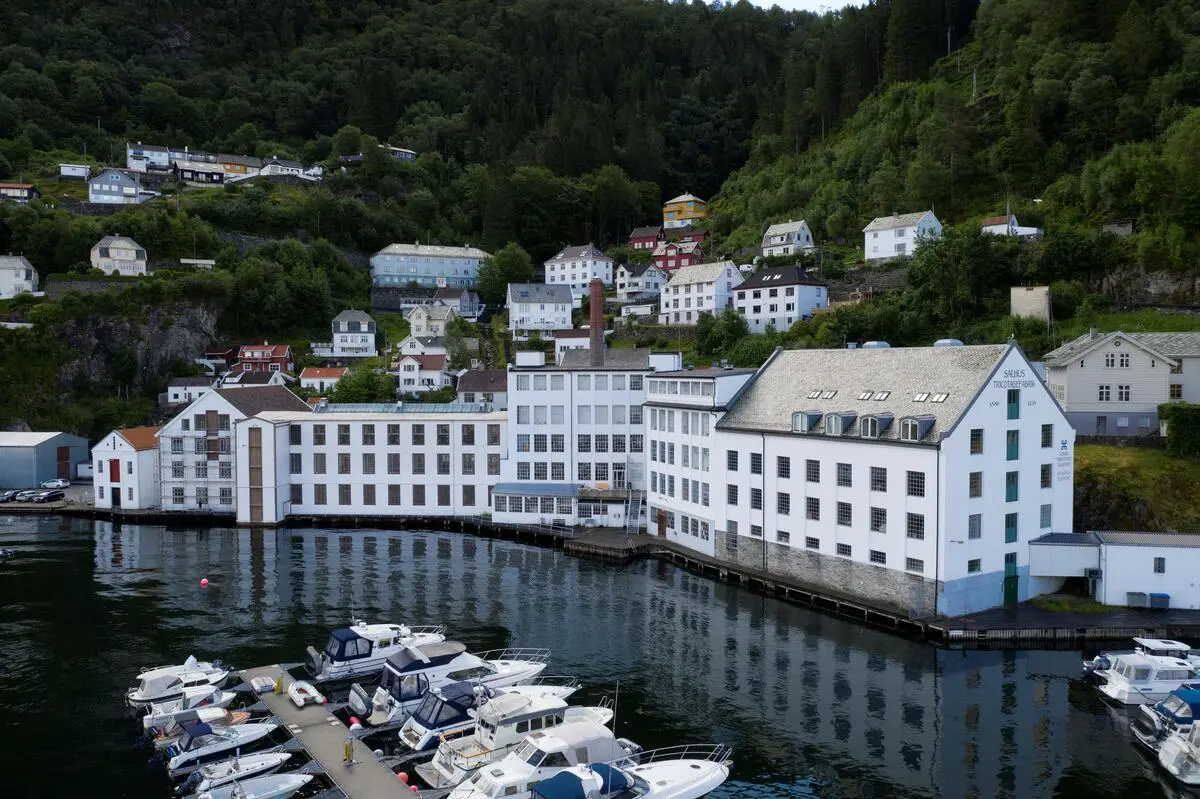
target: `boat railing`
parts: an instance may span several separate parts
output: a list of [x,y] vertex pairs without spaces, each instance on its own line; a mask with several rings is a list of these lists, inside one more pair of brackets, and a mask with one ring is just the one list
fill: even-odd
[[546,663],[550,656],[550,650],[541,648],[509,648],[511,649],[493,650],[481,653],[477,656],[483,660],[529,661],[539,663]]
[[409,631],[411,635],[423,634],[434,635],[445,635],[447,631],[447,625],[437,624],[439,625],[404,625]]
[[540,676],[528,682],[522,684],[526,686],[567,688],[577,690],[583,686],[576,676],[560,675],[546,675]]
[[706,744],[689,744],[672,746],[638,752],[627,758],[620,758],[610,761],[611,765],[619,766],[623,763],[633,760],[639,765],[672,760],[694,759],[727,764],[731,762],[733,750],[730,746],[723,744],[704,743]]
[[[491,762],[500,754],[505,754],[516,746],[516,743],[505,746],[500,746],[495,749],[485,748],[481,745],[471,750],[466,746],[470,744],[473,733],[469,731],[458,733],[439,735],[441,742],[448,744],[447,750],[442,752],[439,744],[440,755],[435,756],[442,760],[447,766],[468,771]],[[474,742],[479,743],[477,737]]]

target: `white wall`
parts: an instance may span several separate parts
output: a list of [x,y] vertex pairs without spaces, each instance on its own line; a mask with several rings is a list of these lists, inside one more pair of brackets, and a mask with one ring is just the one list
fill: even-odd
[[168,403],[173,404],[191,402],[213,390],[210,386],[169,386],[168,391]]
[[1100,548],[1096,545],[1031,544],[1029,548],[1030,570],[1030,577],[1084,577],[1087,569],[1099,568]]
[[[94,470],[92,475],[95,504],[97,508],[113,508],[113,491],[121,491],[119,507],[126,509],[150,509],[159,507],[158,453],[156,449],[138,451],[114,430],[93,448],[91,457]],[[116,482],[110,481],[110,463],[113,459],[119,463],[120,480]]]
[[[1168,386],[1171,381],[1170,366],[1160,358],[1152,355],[1124,338],[1115,337],[1112,341],[1088,353],[1065,368],[1048,369],[1047,380],[1051,385],[1066,385],[1066,409],[1074,414],[1079,412],[1105,414],[1112,416],[1156,412],[1158,405],[1168,401]],[[1130,401],[1119,400],[1119,385],[1130,385]],[[1099,389],[1101,385],[1109,387],[1109,400],[1100,400]],[[1123,355],[1129,357],[1129,366],[1121,367]],[[1109,433],[1114,433],[1115,422],[1110,418]],[[1113,366],[1107,366],[1108,358],[1112,359]],[[1131,421],[1131,425],[1136,431],[1136,423]]]
[[928,214],[915,225],[884,230],[868,231],[864,233],[864,253],[866,261],[888,259],[900,257],[911,257],[914,253],[921,237],[938,238],[942,232],[942,225],[930,214]]
[[[1106,544],[1101,546],[1099,566],[1103,577],[1097,581],[1097,600],[1105,604],[1127,605],[1127,592],[1165,593],[1170,595],[1170,607],[1175,608],[1200,609],[1200,549],[1189,547],[1134,546]],[[1160,574],[1154,572],[1155,558],[1164,558],[1165,572]]]
[[571,303],[535,302],[516,302],[508,304],[509,326],[513,333],[514,339],[520,340],[525,338],[527,332],[536,330],[543,332],[572,328],[571,311]]
[[0,266],[0,299],[9,299],[23,292],[37,292],[37,272],[30,267],[27,269],[23,264],[21,267],[12,268]]
[[[713,411],[715,387],[712,380],[694,381],[708,387],[709,395],[682,397],[661,391],[654,394],[663,402],[693,400],[697,410],[657,406],[648,401],[646,406],[648,491],[647,533],[659,535],[659,513],[665,514],[665,531],[668,539],[710,556],[714,556],[714,534],[717,529],[717,509],[724,504],[724,485],[714,486],[714,475],[718,474],[714,450],[716,443],[716,423],[724,413]],[[674,379],[655,379],[655,387],[662,390],[681,381]]]
[[736,291],[738,311],[745,317],[751,332],[757,334],[764,333],[772,324],[778,332],[787,332],[795,322],[801,319],[811,318],[815,309],[828,306],[828,294],[824,286],[802,285],[784,285]]
[[[197,399],[164,425],[159,433],[160,505],[165,510],[177,511],[198,510],[225,512],[233,512],[236,481],[233,432],[234,425],[245,416],[217,393],[212,391]],[[211,409],[228,418],[228,429],[218,430],[218,439],[229,443],[221,445],[227,449],[215,459],[209,460],[206,454],[196,451],[197,442],[206,442],[206,430],[195,430],[195,415],[204,414]],[[207,489],[208,500],[202,504],[198,499],[198,489]],[[175,489],[183,489],[183,503],[175,503]],[[175,476],[175,465],[182,466],[182,477]],[[228,489],[228,502],[222,501],[222,489]],[[205,467],[203,476],[198,476],[196,466]],[[181,451],[174,451],[176,440],[180,441]],[[227,477],[222,477],[223,466]]]

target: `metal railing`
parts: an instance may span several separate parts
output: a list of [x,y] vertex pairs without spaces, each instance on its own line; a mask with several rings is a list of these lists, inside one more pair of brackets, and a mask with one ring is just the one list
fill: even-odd
[[582,687],[582,683],[575,676],[559,675],[544,675],[524,683],[521,685],[539,687],[554,687],[577,690]]
[[493,660],[526,661],[538,663],[547,663],[551,650],[543,648],[510,648],[498,650],[490,650],[476,655],[483,660]]
[[431,635],[445,635],[447,631],[447,625],[438,624],[436,625],[401,625],[409,631],[410,635],[424,634]]
[[692,759],[725,764],[732,764],[733,747],[723,744],[704,743],[706,744],[690,744],[665,747],[638,752],[624,758],[617,758],[608,763],[619,766],[632,760],[638,765],[674,760]]

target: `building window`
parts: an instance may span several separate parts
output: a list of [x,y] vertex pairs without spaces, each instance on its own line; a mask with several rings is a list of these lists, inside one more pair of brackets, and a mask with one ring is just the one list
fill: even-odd
[[983,472],[972,472],[967,480],[967,495],[973,499],[976,499],[983,496]]
[[852,487],[852,468],[851,464],[843,463],[838,463],[836,468],[837,480],[838,487]]
[[339,484],[338,488],[339,498],[339,505],[347,506],[351,504],[351,486],[348,484]]
[[1006,433],[1006,460],[1013,461],[1019,459],[1019,430],[1008,430]]
[[290,453],[289,458],[289,474],[298,474],[302,473],[302,453]]
[[875,550],[869,550],[869,561],[876,564],[885,565],[886,563],[886,553]]
[[777,496],[777,513],[780,515],[790,515],[790,494],[786,493],[779,493]]
[[1040,529],[1046,529],[1052,527],[1052,506],[1049,504],[1044,504],[1040,506]]
[[1153,569],[1155,574],[1165,574],[1165,557],[1155,557],[1154,560]]
[[860,435],[865,438],[879,438],[879,420],[875,417],[864,417],[860,423]]
[[1006,472],[1006,502],[1014,502],[1019,500],[1019,473],[1015,471]]
[[983,450],[983,440],[984,430],[977,428],[970,431],[970,454],[982,454]]
[[446,475],[450,474],[450,453],[437,453],[437,475]]
[[977,513],[975,514],[970,514],[968,518],[968,539],[977,539],[981,538],[981,523],[982,515]]
[[1106,402],[1111,400],[1111,385],[1105,385],[1103,384],[1098,386],[1098,401]]
[[464,424],[461,429],[461,441],[463,446],[475,446],[475,424]]
[[852,522],[852,508],[850,503],[842,502],[837,502],[837,524],[840,526],[851,526]]
[[819,538],[815,537],[805,537],[805,544],[806,548],[810,549],[819,550],[820,546]]
[[[412,453],[412,474],[417,475],[421,475],[425,474],[425,455],[422,453]],[[397,474],[400,472],[399,465],[399,453],[389,454],[389,474]],[[395,470],[392,469],[392,460],[394,454],[395,456]]]
[[967,573],[977,573],[981,571],[981,560],[977,558],[978,559],[972,559],[968,561],[967,568]]
[[753,525],[753,523],[750,527],[750,535],[753,537],[757,537],[761,538],[763,534],[762,527],[758,525]]
[[437,504],[443,507],[450,506],[451,502],[450,497],[450,485],[437,485]]
[[349,453],[338,453],[338,474],[351,474],[351,457]]
[[1173,400],[1182,399],[1182,385],[1171,383],[1169,389],[1169,398]]
[[1054,436],[1053,431],[1053,424],[1043,424],[1041,427],[1041,448],[1049,448],[1053,446],[1053,440]]
[[323,445],[326,443],[325,432],[325,426],[322,424],[313,425],[313,445]]
[[1020,418],[1020,389],[1007,389],[1007,418],[1011,420]]
[[172,503],[179,505],[184,504],[185,500],[184,489],[181,487],[174,487],[172,490]]
[[500,474],[500,455],[497,453],[489,453],[487,456],[487,472],[489,476],[495,476]]
[[738,452],[735,450],[727,450],[727,469],[730,471],[738,471]]
[[782,530],[776,529],[776,542],[783,544],[790,544],[790,533]]
[[346,424],[338,424],[337,426],[338,446],[348,446],[350,443],[350,425]]
[[398,446],[400,443],[400,424],[387,424],[387,444],[390,446]]
[[806,461],[806,481],[810,483],[820,483],[820,462],[816,460],[808,459]]
[[1130,389],[1130,385],[1117,385],[1118,393],[1118,401],[1123,402],[1129,402],[1131,393]]
[[806,497],[806,516],[807,520],[820,521],[820,502],[819,498],[813,497]]
[[224,479],[232,479],[232,464],[226,460],[219,463],[219,478]]
[[786,479],[790,478],[790,458],[783,456],[777,456],[777,477],[781,479]]
[[364,424],[361,429],[361,435],[362,445],[367,446],[375,446],[375,428],[374,424]]
[[906,571],[917,573],[923,573],[924,569],[924,564],[923,560],[915,558],[906,558]]
[[425,442],[425,430],[423,424],[414,424],[412,428],[412,444],[416,446],[424,446]]
[[498,446],[500,443],[500,424],[488,424],[487,429],[487,442],[488,446]]
[[313,458],[313,474],[326,474],[326,457],[324,453],[314,453]]
[[924,540],[925,536],[925,519],[924,514],[908,513],[906,517],[906,534],[908,539]]
[[887,521],[887,512],[885,508],[872,507],[870,510],[870,528],[872,532],[886,533]]
[[425,486],[421,484],[417,484],[412,487],[412,504],[415,506],[425,506]]
[[314,484],[314,505],[318,505],[322,506],[327,504],[327,488],[325,484]]
[[302,444],[302,427],[298,424],[289,424],[289,443],[294,446]]
[[1005,543],[1015,543],[1018,539],[1018,513],[1009,513],[1005,515]]
[[883,467],[870,467],[870,490],[878,492],[887,492],[887,469]]
[[762,489],[752,487],[750,490],[750,504],[752,509],[757,510],[762,510],[763,506]]
[[907,490],[907,495],[913,497],[925,497],[925,472],[908,471],[906,476]]
[[1040,467],[1040,484],[1043,489],[1052,487],[1052,479],[1051,464],[1042,464]]
[[738,489],[737,485],[727,484],[727,504],[735,507],[738,503]]

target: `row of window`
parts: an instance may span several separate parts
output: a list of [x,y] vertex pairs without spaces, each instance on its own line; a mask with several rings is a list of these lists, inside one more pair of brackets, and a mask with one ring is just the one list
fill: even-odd
[[[626,436],[622,434],[598,434],[594,435],[584,434],[578,434],[576,452],[581,453],[588,453],[593,451],[601,453],[610,451],[620,453],[626,452]],[[642,453],[644,448],[644,437],[640,434],[633,434],[628,436],[628,451],[634,453]],[[537,448],[539,435],[534,435],[534,451],[544,451]],[[550,451],[562,451],[555,449]]]
[[[784,294],[781,296],[789,297],[795,295],[795,286],[784,287]],[[751,291],[751,299],[762,299],[762,289],[756,289]],[[769,298],[778,297],[780,289],[776,288],[769,288],[767,296]],[[747,290],[739,290],[738,295],[739,302],[746,299]]]
[[[358,486],[358,503],[365,506],[376,506],[378,493],[380,500],[378,504],[393,506],[409,505],[421,507],[427,505],[427,486],[419,484],[408,486],[408,497],[404,498],[405,486],[394,484],[378,487],[372,483]],[[350,506],[356,503],[354,496],[356,486],[352,484],[337,484],[332,486],[335,496],[336,503],[330,499],[330,485],[319,483],[307,488],[304,484],[291,484],[290,489],[290,500],[293,506],[308,504],[319,506],[334,504],[341,506]],[[433,487],[433,496],[428,505],[447,508],[451,505],[452,485],[440,484]],[[462,506],[472,507],[476,506],[476,487],[470,484],[460,486]]]
[[[128,487],[126,494],[126,501],[133,502],[135,498],[134,487]],[[105,499],[105,486],[102,485],[97,487],[97,498],[101,500]],[[120,486],[112,486],[112,499],[116,500],[119,498],[120,490]]]
[[[376,443],[376,424],[366,423],[359,426],[359,445],[373,447]],[[426,442],[426,424],[410,424],[408,443],[414,446],[424,446]],[[449,446],[451,442],[451,424],[434,424],[434,443],[438,446]],[[336,424],[329,427],[335,427],[336,443],[340,446],[348,446],[352,444],[351,424]],[[462,423],[460,427],[460,444],[473,447],[476,443],[476,424]],[[311,430],[311,445],[322,446],[328,443],[325,424],[314,424],[309,426]],[[388,423],[386,427],[386,445],[398,447],[401,443],[401,425]],[[289,429],[289,443],[294,446],[303,445],[305,424],[290,424]],[[500,443],[500,424],[489,423],[486,427],[487,445],[497,447]]]
[[573,511],[572,505],[573,501],[571,497],[546,497],[511,495],[512,496],[498,495],[493,497],[494,512],[499,513],[528,513],[555,514],[568,517]]
[[[476,457],[474,453],[461,453],[458,475],[471,476],[476,475]],[[354,473],[352,469],[353,459],[351,453],[337,453],[336,458],[337,474],[349,475]],[[376,473],[377,463],[375,453],[360,453],[361,475],[372,475]],[[410,453],[411,475],[425,475],[427,459],[425,453]],[[451,475],[451,453],[435,453],[436,475]],[[386,460],[387,474],[397,475],[402,473],[402,453],[387,453]],[[312,474],[327,474],[327,453],[312,453]],[[303,455],[299,453],[289,453],[289,474],[303,474]],[[487,457],[487,475],[500,475],[500,453],[489,453]]]
[[[1131,386],[1128,384],[1117,384],[1117,401],[1122,402],[1127,402],[1131,401]],[[1109,384],[1098,385],[1098,401],[1103,402],[1112,401],[1112,386]]]
[[[681,466],[701,470],[707,472],[710,467],[709,449],[704,447],[680,445]],[[651,462],[664,463],[670,465],[674,465],[676,461],[676,444],[669,442],[651,440]]]
[[[210,472],[209,463],[205,461],[199,461],[193,465],[193,478],[198,479],[208,479]],[[171,479],[186,479],[186,468],[183,461],[171,461]],[[217,475],[219,479],[232,479],[232,464],[228,461],[220,461],[217,465]]]
[[[199,507],[207,507],[210,503],[210,493],[208,487],[200,486],[195,489],[195,504]],[[229,487],[221,487],[218,492],[216,504],[230,507],[233,503],[233,489]],[[174,505],[182,505],[186,504],[185,488],[175,486],[172,490],[171,500]]]
[[[732,552],[738,551],[738,525],[732,520],[727,522],[726,549]],[[924,573],[925,565],[923,559],[905,557],[905,571],[920,574]],[[868,562],[879,565],[887,565],[887,553],[877,550],[868,550]],[[842,543],[835,543],[835,552],[837,556],[849,558],[853,557],[853,545]],[[805,549],[821,551],[821,542],[819,537],[805,536]],[[776,530],[775,536],[777,543],[790,544],[790,533],[782,530]],[[763,537],[763,529],[757,525],[751,525],[750,536],[759,538]]]
[[[1010,471],[1005,473],[1005,492],[1006,502],[1014,502],[1019,500],[1019,471]],[[970,472],[968,483],[969,498],[979,498],[983,496],[983,472]],[[1040,464],[1039,483],[1041,489],[1052,489],[1052,464]]]
[[[1020,430],[1006,430],[1006,460],[1016,460],[1019,456],[1019,448]],[[984,450],[984,430],[980,428],[975,428],[970,430],[969,448],[970,454],[982,454]],[[1052,448],[1054,444],[1054,424],[1042,424],[1040,432],[1040,448]]]
[[675,395],[690,396],[713,396],[715,392],[715,384],[710,381],[680,380],[649,380],[649,393],[671,396]]
[[[707,507],[710,503],[709,483],[680,478],[680,498],[684,501],[700,504]],[[650,471],[650,491],[672,498],[675,498],[676,476]]]
[[[227,437],[212,439],[203,437],[193,439],[193,454],[205,454],[209,452],[217,452],[221,454],[229,454],[232,450],[231,439]],[[185,450],[185,438],[173,437],[170,441],[170,454],[183,454]]]
[[[577,424],[617,425],[641,425],[643,420],[641,405],[627,406],[623,405],[578,405],[575,420]],[[516,425],[526,425],[565,424],[565,407],[561,405],[516,405]]]

